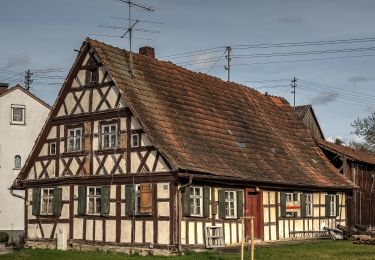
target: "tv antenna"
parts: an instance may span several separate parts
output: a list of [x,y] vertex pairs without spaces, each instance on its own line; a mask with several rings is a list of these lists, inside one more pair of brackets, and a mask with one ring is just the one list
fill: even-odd
[[140,21],[141,20],[132,20],[132,8],[135,7],[145,11],[152,12],[156,10],[153,7],[133,2],[132,0],[117,0],[121,2],[128,4],[128,27],[124,34],[120,38],[125,38],[128,34],[129,44],[129,68],[132,75],[133,73],[133,68],[132,49],[132,40],[134,28]]

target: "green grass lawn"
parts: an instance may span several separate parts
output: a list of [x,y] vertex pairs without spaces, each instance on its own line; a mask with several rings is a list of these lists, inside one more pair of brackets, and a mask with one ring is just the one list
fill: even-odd
[[[356,245],[349,241],[323,241],[319,242],[267,247],[255,247],[255,259],[287,259],[292,260],[301,259],[305,260],[310,259],[370,259],[375,259],[375,246],[371,245]],[[112,253],[96,252],[71,251],[41,250],[24,249],[16,252],[3,255],[0,255],[0,260],[11,259],[43,260],[60,259],[68,259],[81,260],[85,259],[96,260],[107,260],[128,259],[130,260],[145,259],[145,257],[137,256],[129,256],[121,254]],[[186,255],[178,257],[163,257],[155,256],[151,259],[163,259],[165,260],[177,258],[182,260],[195,259],[199,260],[208,259],[212,260],[216,259],[221,260],[240,259],[240,253],[228,253],[209,252],[205,253],[187,253]],[[246,259],[250,259],[247,254]]]

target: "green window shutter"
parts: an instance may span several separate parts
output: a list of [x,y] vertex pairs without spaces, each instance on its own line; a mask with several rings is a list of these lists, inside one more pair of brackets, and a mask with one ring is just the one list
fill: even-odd
[[62,208],[62,188],[54,188],[53,201],[53,215],[58,216],[62,215],[61,214]]
[[203,217],[209,217],[210,207],[210,200],[209,202],[210,194],[210,188],[208,187],[203,187]]
[[218,191],[219,201],[219,218],[224,219],[226,217],[225,210],[225,190],[222,189]]
[[78,214],[81,215],[85,215],[86,213],[86,207],[87,193],[86,195],[87,190],[86,186],[79,186],[78,189]]
[[328,217],[330,216],[330,206],[329,195],[325,195],[325,216]]
[[108,215],[110,211],[110,186],[102,186],[101,193],[101,215]]
[[301,213],[301,217],[306,217],[306,195],[305,193],[301,193],[300,196],[300,201]]
[[185,216],[190,216],[190,189],[191,188],[187,187],[182,191],[182,215]]
[[339,213],[340,210],[339,205],[340,205],[339,200],[339,195],[336,195],[336,216],[339,216],[340,215],[340,211]]
[[127,216],[131,216],[134,215],[135,211],[135,200],[134,185],[132,184],[129,184],[125,185],[125,213]]
[[39,188],[33,188],[32,192],[32,214],[35,215],[39,215],[40,213],[40,205],[41,193],[41,189]]
[[286,217],[286,194],[285,192],[281,192],[280,195],[280,203],[281,213],[281,217]]
[[237,191],[237,218],[239,218],[243,217],[243,212],[244,212],[243,210],[244,204],[243,191]]

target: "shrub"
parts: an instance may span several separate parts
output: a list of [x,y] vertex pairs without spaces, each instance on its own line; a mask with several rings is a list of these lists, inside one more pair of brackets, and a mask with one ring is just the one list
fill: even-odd
[[1,231],[0,234],[0,243],[7,243],[9,239],[9,237],[8,233]]

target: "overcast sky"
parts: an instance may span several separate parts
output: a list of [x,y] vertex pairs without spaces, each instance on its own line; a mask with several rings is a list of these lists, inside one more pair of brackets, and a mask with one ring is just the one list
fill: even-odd
[[[134,39],[135,49],[146,44],[156,48],[156,55],[197,71],[206,72],[226,80],[224,46],[233,46],[233,52],[231,80],[274,95],[284,96],[289,102],[293,102],[289,81],[294,77],[298,78],[296,101],[297,105],[312,103],[326,137],[341,136],[347,139],[354,138],[350,133],[354,129],[349,125],[358,117],[364,117],[375,110],[374,76],[375,54],[375,1],[371,0],[258,0],[205,0],[141,0],[143,4],[152,5],[157,11],[151,12],[134,9],[134,18],[163,23],[139,23],[136,28],[160,31],[160,33],[135,32],[135,37],[152,39]],[[23,83],[21,73],[27,69],[35,71],[32,92],[52,105],[58,91],[76,56],[74,49],[78,49],[87,36],[124,48],[128,48],[128,40],[112,37],[95,36],[94,34],[121,35],[121,31],[101,28],[97,25],[126,26],[128,21],[110,18],[114,17],[127,18],[127,6],[115,0],[4,0],[0,1],[0,82]],[[266,48],[253,48],[257,44],[296,43],[301,42],[320,42],[314,45],[295,46]],[[174,54],[209,49],[192,56],[180,58],[164,57]],[[342,43],[336,40],[365,39]],[[322,44],[322,41],[329,41],[336,44]]]

